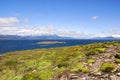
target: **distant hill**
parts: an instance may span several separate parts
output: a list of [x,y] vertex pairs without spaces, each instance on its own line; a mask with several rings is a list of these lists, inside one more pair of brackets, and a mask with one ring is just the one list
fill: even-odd
[[56,35],[48,35],[34,36],[24,36],[10,35],[0,35],[0,40],[47,40],[60,39],[74,39],[70,37],[63,37]]
[[103,40],[120,40],[120,38],[112,37],[113,36],[109,36],[105,37],[96,37],[91,39]]

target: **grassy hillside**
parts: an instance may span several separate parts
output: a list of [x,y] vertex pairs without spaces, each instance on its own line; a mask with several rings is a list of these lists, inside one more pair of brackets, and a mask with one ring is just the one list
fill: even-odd
[[[119,47],[120,46],[120,42],[115,42],[116,41],[112,42],[98,43],[90,44],[86,45],[66,47],[57,48],[39,49],[32,50],[18,51],[4,54],[0,55],[0,80],[61,80],[66,80],[61,77],[65,76],[67,73],[82,74],[89,74],[96,73],[96,74],[100,72],[107,73],[112,73],[117,69],[120,62],[120,50],[116,47]],[[110,61],[105,61],[107,62],[102,61],[103,59],[100,58],[101,55],[102,58],[106,56],[101,54],[109,53],[109,50],[113,50],[114,53],[113,47],[114,48],[116,52],[113,55],[115,58]],[[102,62],[97,68],[96,64],[98,60],[99,60],[101,59]],[[92,65],[92,69],[91,67]],[[69,78],[68,80],[70,80]]]

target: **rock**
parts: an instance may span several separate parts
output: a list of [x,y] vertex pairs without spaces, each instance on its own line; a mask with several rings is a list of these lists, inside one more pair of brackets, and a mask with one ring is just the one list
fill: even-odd
[[58,67],[56,67],[53,69],[54,71],[58,69]]
[[112,80],[116,80],[116,76],[115,75],[111,75],[110,78]]
[[78,76],[76,75],[72,75],[74,76],[71,76],[70,80],[78,80]]
[[93,75],[98,76],[102,75],[101,74],[101,72],[95,72],[97,73],[93,73]]
[[90,63],[89,66],[92,66],[94,64]]
[[84,78],[83,76],[83,80],[86,80],[85,76]]
[[120,73],[116,73],[117,76],[120,76]]
[[84,62],[83,62],[84,65],[88,64]]
[[109,74],[105,74],[101,76],[104,78],[108,78],[109,76]]
[[70,80],[78,80],[79,76],[78,75],[74,73],[70,73],[69,76]]
[[34,70],[31,72],[36,72],[38,70]]
[[106,79],[100,78],[100,80],[104,80]]
[[112,59],[105,59],[104,62],[108,62],[112,61]]
[[65,75],[64,75],[59,79],[62,80],[68,80],[68,77]]
[[111,58],[111,53],[108,53],[104,54],[104,57],[107,58]]

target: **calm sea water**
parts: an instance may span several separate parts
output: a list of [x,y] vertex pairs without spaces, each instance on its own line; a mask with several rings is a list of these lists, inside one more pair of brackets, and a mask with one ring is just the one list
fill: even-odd
[[8,52],[16,51],[25,50],[32,49],[41,48],[45,48],[60,47],[67,46],[80,45],[92,43],[97,42],[102,42],[113,41],[111,40],[50,40],[53,41],[61,41],[66,43],[62,44],[54,44],[44,45],[36,44],[36,43],[44,40],[0,40],[0,54],[2,54]]

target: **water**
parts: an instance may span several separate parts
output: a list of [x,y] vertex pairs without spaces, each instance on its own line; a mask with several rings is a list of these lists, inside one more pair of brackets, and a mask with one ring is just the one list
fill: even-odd
[[92,43],[96,42],[100,42],[113,41],[111,40],[51,40],[53,41],[57,41],[66,42],[63,44],[51,44],[45,45],[41,44],[43,45],[39,44],[35,44],[38,42],[42,41],[44,40],[0,40],[0,54],[2,54],[8,52],[16,51],[25,50],[32,49],[41,48],[45,48],[60,47],[67,46],[80,45]]

